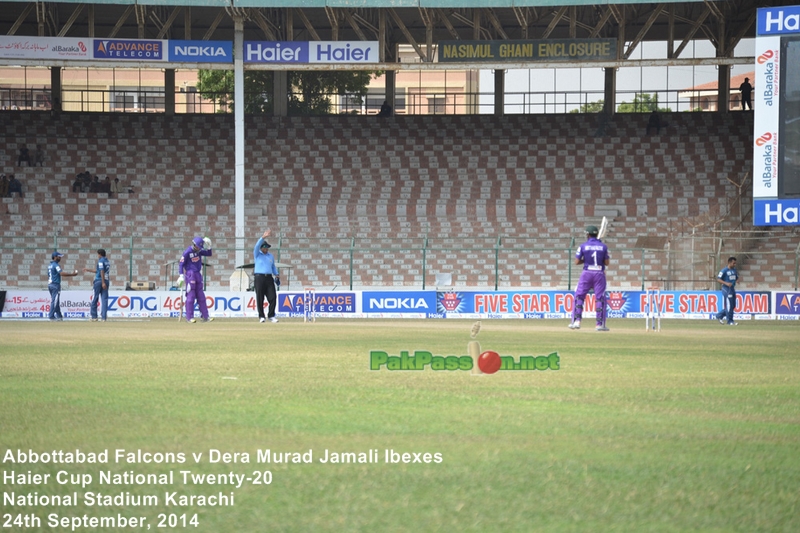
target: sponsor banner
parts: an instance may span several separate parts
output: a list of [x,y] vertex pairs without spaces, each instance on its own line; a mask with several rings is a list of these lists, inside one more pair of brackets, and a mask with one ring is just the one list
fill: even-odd
[[167,57],[166,51],[168,41],[164,40],[141,40],[119,39],[94,39],[92,48],[93,52],[92,58],[97,59],[122,60],[147,61],[166,61]]
[[[437,293],[437,312],[445,317],[474,318],[512,318],[553,319],[570,318],[574,305],[574,296],[572,292],[562,291],[498,292],[451,291]],[[721,292],[695,291],[662,291],[653,306],[661,310],[662,318],[709,319],[722,309],[723,302]],[[647,300],[645,291],[610,291],[606,294],[607,318],[643,318],[647,310]],[[736,314],[771,314],[770,291],[756,292],[737,292]],[[596,297],[590,293],[584,302],[584,318],[594,318],[596,311]]]
[[405,315],[410,314],[425,317],[429,314],[433,315],[437,313],[436,293],[432,291],[417,291],[413,292],[393,291],[374,292],[366,291],[362,293],[362,313],[393,314]]
[[[314,298],[315,311],[317,316],[330,317],[353,317],[360,313],[360,293],[350,291],[342,292],[333,292],[317,291]],[[279,292],[277,298],[277,312],[290,316],[299,317],[304,317],[304,292]]]
[[226,41],[203,41],[189,40],[185,41],[177,40],[170,40],[168,43],[168,61],[175,62],[222,63],[233,63],[233,46],[232,42]]
[[759,37],[756,41],[756,58],[753,101],[755,112],[754,123],[753,198],[778,198],[778,146],[779,131],[780,37]]
[[785,316],[795,316],[800,317],[800,292],[774,292],[775,300],[774,305],[775,313],[778,317]]
[[441,41],[438,50],[438,59],[439,63],[452,62],[538,62],[603,60],[610,61],[617,59],[616,46],[616,39],[554,39],[550,40],[477,41]]
[[754,199],[754,225],[759,226],[781,226],[796,225],[800,224],[800,199]]
[[94,39],[88,38],[83,39],[75,38],[43,37],[29,36],[0,36],[0,59],[8,59],[13,58],[37,60],[48,59],[67,59],[74,60],[91,59],[91,44]]
[[[315,296],[316,315],[320,317],[358,318],[521,319],[542,320],[570,318],[574,304],[574,293],[566,291],[451,291],[447,292],[425,291],[318,291]],[[113,318],[177,317],[184,307],[183,294],[179,291],[113,291],[109,293],[108,317]],[[723,299],[721,292],[699,291],[663,291],[654,304],[665,318],[709,319],[722,309]],[[744,291],[737,293],[736,316],[745,319],[749,316],[776,314],[782,316],[800,316],[800,292],[785,292],[773,293],[766,291]],[[255,292],[208,291],[206,295],[206,303],[211,317],[258,317]],[[49,311],[50,296],[47,291],[11,291],[7,295],[2,316],[6,318],[46,318]],[[606,294],[608,318],[644,318],[647,307],[646,293],[642,291],[611,291]],[[92,291],[62,291],[61,298],[62,312],[66,318],[89,318]],[[304,293],[287,291],[277,293],[277,316],[302,318],[304,314]],[[596,298],[590,293],[584,303],[584,318],[595,318]],[[195,302],[195,316],[199,316],[199,304]]]
[[774,35],[800,33],[800,6],[782,6],[784,7],[763,8],[757,9],[757,26],[756,31],[757,36],[768,35]]
[[300,64],[317,63],[333,64],[344,63],[379,63],[379,46],[377,41],[315,41],[311,42],[297,41],[245,41],[244,46],[244,63],[296,63]]

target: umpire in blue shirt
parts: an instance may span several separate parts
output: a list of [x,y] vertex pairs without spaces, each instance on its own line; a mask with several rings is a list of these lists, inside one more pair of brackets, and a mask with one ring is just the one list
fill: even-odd
[[268,228],[257,242],[254,248],[254,265],[256,301],[260,322],[264,324],[265,318],[263,305],[265,294],[269,305],[267,317],[270,322],[277,323],[279,319],[275,316],[277,299],[276,294],[276,286],[280,286],[280,279],[278,270],[273,256],[269,251],[271,245],[265,240],[271,232]]

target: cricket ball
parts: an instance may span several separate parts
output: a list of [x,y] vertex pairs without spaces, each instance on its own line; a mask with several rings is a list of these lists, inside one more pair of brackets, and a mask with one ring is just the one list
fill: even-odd
[[486,374],[495,374],[500,368],[502,363],[499,354],[494,351],[488,350],[481,353],[478,359],[478,366],[481,371]]

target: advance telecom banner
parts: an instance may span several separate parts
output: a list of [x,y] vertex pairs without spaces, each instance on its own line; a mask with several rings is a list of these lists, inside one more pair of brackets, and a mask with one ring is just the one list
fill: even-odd
[[800,57],[800,6],[783,6],[758,9],[755,48],[756,58],[753,101],[755,110],[753,157],[753,176],[754,226],[777,226],[800,225],[800,71],[796,68]]
[[194,63],[233,63],[233,43],[226,41],[139,40],[129,39],[72,38],[0,36],[0,59],[55,60],[79,60],[148,61]]
[[[316,315],[321,318],[398,318],[569,319],[574,305],[573,293],[568,291],[355,291],[333,291],[317,290],[314,299]],[[110,318],[177,318],[183,306],[183,294],[178,291],[112,291],[110,293],[108,314]],[[800,319],[800,292],[744,291],[737,293],[736,319],[759,318]],[[663,291],[657,303],[663,318],[708,319],[722,309],[722,292],[702,291]],[[205,296],[210,316],[220,318],[257,318],[255,292],[208,291]],[[5,305],[0,315],[4,318],[47,318],[51,295],[46,291],[10,291],[6,294]],[[646,304],[644,291],[612,291],[607,294],[608,318],[643,318]],[[91,290],[62,291],[61,300],[62,312],[65,318],[86,319],[90,317]],[[299,291],[280,291],[277,295],[277,316],[301,319],[304,315],[304,293]],[[585,318],[595,317],[596,299],[590,294],[585,303]],[[197,305],[195,316],[199,316]]]

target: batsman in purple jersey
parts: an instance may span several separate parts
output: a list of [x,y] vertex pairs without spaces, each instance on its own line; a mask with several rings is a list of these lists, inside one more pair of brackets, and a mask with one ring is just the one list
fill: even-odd
[[597,238],[598,230],[596,226],[588,226],[586,230],[588,240],[579,246],[575,256],[575,261],[577,265],[583,264],[583,269],[575,292],[572,319],[569,329],[579,329],[583,311],[585,298],[590,289],[594,290],[596,301],[596,331],[608,331],[606,325],[606,285],[605,268],[609,263],[610,256],[606,245]]
[[194,307],[195,301],[197,301],[202,319],[209,322],[209,315],[203,286],[202,271],[202,256],[212,256],[212,251],[209,244],[208,249],[204,249],[204,239],[200,237],[195,237],[192,242],[191,246],[184,251],[179,264],[179,272],[187,286],[186,291],[186,319],[190,322],[195,322],[194,315]]

